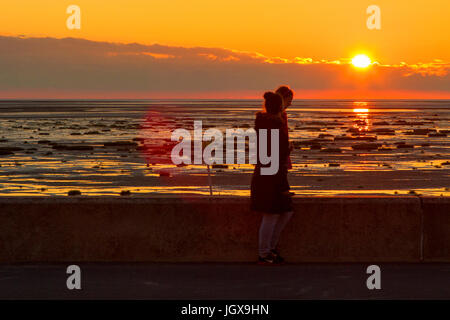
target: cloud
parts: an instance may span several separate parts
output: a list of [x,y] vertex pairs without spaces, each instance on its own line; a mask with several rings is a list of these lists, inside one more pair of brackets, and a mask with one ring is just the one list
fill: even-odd
[[0,37],[0,98],[29,93],[44,92],[51,96],[68,96],[72,94],[93,96],[97,93],[104,95],[110,94],[115,97],[135,94],[148,95],[166,93],[174,93],[199,96],[209,93],[217,94],[235,92],[259,92],[274,88],[280,84],[287,84],[301,91],[319,92],[329,90],[347,90],[352,92],[373,90],[437,92],[450,93],[450,63],[438,60],[427,63],[388,65],[377,63],[367,70],[357,70],[349,64],[349,59],[331,61],[325,60],[316,60],[306,57],[287,59],[280,57],[269,57],[253,52],[245,52],[221,48],[187,47],[166,46],[157,44],[147,45],[136,43],[110,43],[71,38],[58,39],[54,38],[40,38]]
[[437,59],[433,62],[429,63],[420,63],[408,65],[404,63],[404,64],[400,66],[406,68],[405,76],[411,76],[417,74],[424,76],[435,76],[444,77],[448,75],[450,71],[450,63],[446,63]]

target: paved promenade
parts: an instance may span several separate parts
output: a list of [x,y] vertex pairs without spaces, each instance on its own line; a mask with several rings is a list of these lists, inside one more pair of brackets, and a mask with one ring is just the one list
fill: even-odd
[[38,264],[4,265],[0,266],[0,299],[420,299],[450,299],[450,264],[378,264],[381,269],[381,290],[368,290],[366,286],[366,269],[369,264],[296,264],[280,266],[260,266],[249,263],[178,263],[174,264],[160,263],[141,263],[137,264],[121,263],[80,263],[82,290],[68,290],[66,286],[66,270],[67,264]]

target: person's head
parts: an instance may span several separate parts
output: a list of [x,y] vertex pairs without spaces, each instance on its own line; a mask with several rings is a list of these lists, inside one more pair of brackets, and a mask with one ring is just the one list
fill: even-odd
[[285,109],[291,105],[293,98],[294,94],[292,90],[287,86],[283,86],[285,85],[281,86],[274,92],[281,96],[282,100],[283,109]]
[[270,114],[278,114],[283,110],[282,105],[282,99],[280,95],[273,92],[267,91],[264,95],[265,102],[264,105],[266,112]]

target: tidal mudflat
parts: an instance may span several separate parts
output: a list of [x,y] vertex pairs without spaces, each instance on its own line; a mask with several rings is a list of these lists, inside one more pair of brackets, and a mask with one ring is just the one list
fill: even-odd
[[[225,131],[230,128],[249,128],[253,126],[255,112],[261,110],[261,100],[226,100],[98,101],[0,101],[0,196],[31,196],[94,195],[141,196],[168,194],[209,195],[209,182],[215,195],[248,195],[253,165],[214,166],[210,171],[210,181],[206,165],[172,165],[168,156],[174,143],[170,141],[171,132],[177,128],[193,129],[194,120],[202,120],[204,129],[213,128]],[[292,190],[299,195],[328,195],[369,194],[450,196],[450,101],[386,100],[365,101],[335,100],[296,100],[288,110],[290,138],[295,147],[292,153],[293,168],[288,175]]]

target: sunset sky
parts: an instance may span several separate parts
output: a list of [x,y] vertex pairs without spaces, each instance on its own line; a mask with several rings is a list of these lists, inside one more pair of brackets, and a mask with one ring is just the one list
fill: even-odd
[[[180,98],[207,97],[226,98],[259,97],[261,92],[282,83],[290,84],[305,98],[450,98],[450,1],[438,0],[378,0],[374,1],[356,0],[331,1],[269,0],[193,0],[189,1],[169,0],[76,0],[72,1],[50,0],[17,0],[0,2],[0,98],[121,98]],[[66,7],[76,3],[81,9],[81,30],[66,29]],[[366,8],[374,4],[381,8],[381,30],[368,30]],[[364,53],[376,63],[362,71],[348,64],[355,55]]]

